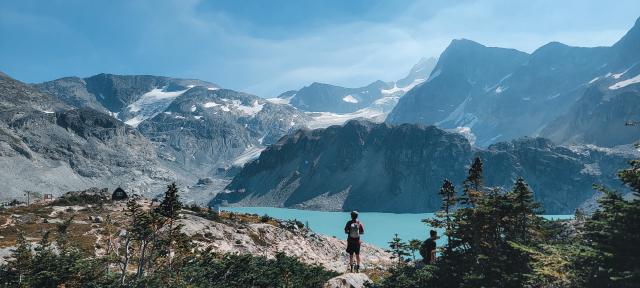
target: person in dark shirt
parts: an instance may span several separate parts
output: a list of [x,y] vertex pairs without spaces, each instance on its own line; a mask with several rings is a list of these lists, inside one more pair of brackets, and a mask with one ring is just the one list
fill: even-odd
[[[344,228],[345,233],[348,235],[347,240],[347,247],[346,251],[349,255],[350,271],[358,273],[359,272],[361,260],[360,259],[360,248],[361,246],[360,235],[364,233],[364,225],[358,219],[358,212],[354,210],[351,214],[351,220],[347,222]],[[355,253],[356,263],[357,263],[354,267],[354,255]]]
[[435,264],[436,258],[436,240],[439,238],[437,234],[437,231],[433,230],[430,230],[430,238],[429,238],[423,242],[421,246],[419,251],[421,256],[423,257],[423,262],[426,264]]

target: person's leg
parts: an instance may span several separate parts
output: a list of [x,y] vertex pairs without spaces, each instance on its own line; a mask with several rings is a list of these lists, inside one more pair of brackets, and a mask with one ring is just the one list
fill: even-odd
[[358,270],[359,270],[361,262],[360,254],[358,252],[356,255],[357,267],[356,265],[357,269]]

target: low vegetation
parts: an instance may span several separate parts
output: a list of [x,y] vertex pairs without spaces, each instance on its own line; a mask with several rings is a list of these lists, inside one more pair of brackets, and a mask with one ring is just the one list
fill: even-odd
[[[0,287],[248,287],[319,287],[337,273],[328,271],[318,265],[308,265],[279,252],[273,259],[245,254],[220,254],[208,249],[198,249],[191,238],[182,232],[177,220],[179,216],[178,211],[182,209],[175,184],[168,186],[164,199],[156,206],[149,209],[133,199],[128,202],[121,218],[89,218],[101,224],[99,233],[92,235],[89,231],[98,224],[85,221],[98,209],[105,209],[102,205],[96,206],[89,205],[81,210],[57,211],[50,205],[17,207],[2,212],[2,218],[17,221],[13,215],[32,215],[25,222],[10,229],[1,229],[9,235],[14,235],[13,239],[3,237],[3,247],[13,247],[8,261],[0,267]],[[191,207],[193,212],[220,221],[244,221],[252,223],[263,222],[262,217],[229,213],[216,214],[208,209]],[[65,221],[53,221],[56,213],[65,217]],[[32,243],[35,235],[40,235],[36,244]],[[96,241],[97,236],[105,241]],[[96,243],[107,243],[100,247]]]
[[478,157],[471,166],[460,197],[452,183],[445,180],[440,193],[443,199],[442,208],[435,219],[425,219],[431,226],[443,228],[448,242],[440,251],[440,256],[435,265],[414,264],[407,259],[412,246],[395,237],[390,244],[391,250],[398,259],[398,265],[369,287],[640,287],[640,165],[640,160],[631,161],[628,169],[620,171],[619,178],[635,192],[632,200],[626,200],[618,193],[602,187],[595,187],[604,194],[599,201],[600,207],[591,217],[578,212],[575,220],[560,222],[548,221],[538,215],[541,211],[525,181],[521,178],[515,182],[511,191],[505,192],[495,188],[487,188],[482,185],[482,162]]

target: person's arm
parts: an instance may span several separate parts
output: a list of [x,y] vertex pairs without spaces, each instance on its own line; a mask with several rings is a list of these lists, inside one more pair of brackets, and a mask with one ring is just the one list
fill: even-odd
[[436,251],[435,249],[431,251],[431,264],[435,264],[436,262]]
[[359,227],[359,232],[360,234],[364,234],[364,224],[363,226],[362,222],[358,223],[360,224]]
[[350,222],[347,222],[344,228],[344,230],[345,234],[349,234],[349,226]]

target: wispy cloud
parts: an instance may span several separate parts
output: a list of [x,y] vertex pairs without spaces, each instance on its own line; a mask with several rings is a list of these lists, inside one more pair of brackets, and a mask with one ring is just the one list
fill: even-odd
[[[230,88],[269,97],[290,89],[296,89],[316,81],[348,86],[364,85],[376,80],[394,80],[402,77],[423,56],[438,56],[453,38],[468,38],[489,46],[511,47],[529,52],[550,41],[559,41],[572,45],[588,46],[611,45],[632,25],[640,6],[640,1],[620,0],[614,6],[608,1],[517,1],[503,0],[431,1],[413,0],[388,2],[364,1],[338,18],[329,0],[322,11],[304,10],[289,7],[282,12],[286,1],[275,2],[281,5],[265,5],[264,1],[244,2],[235,5],[261,5],[254,7],[257,15],[239,15],[237,11],[252,10],[241,6],[234,10],[197,0],[83,2],[75,1],[47,3],[25,0],[18,5],[0,4],[0,31],[7,41],[0,45],[0,68],[26,81],[43,81],[56,77],[72,75],[85,76],[102,72],[133,74],[154,74],[205,79]],[[279,18],[276,24],[265,22],[271,14]],[[303,13],[287,19],[291,13]]]

